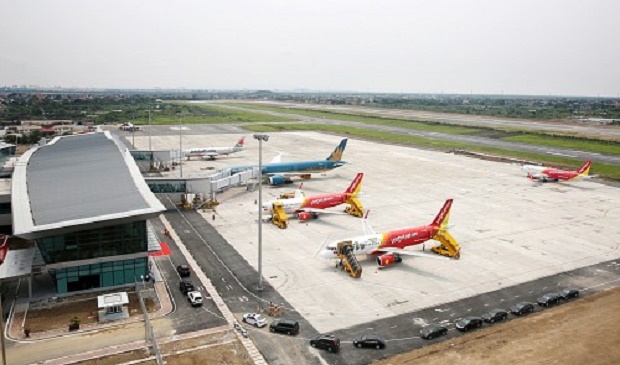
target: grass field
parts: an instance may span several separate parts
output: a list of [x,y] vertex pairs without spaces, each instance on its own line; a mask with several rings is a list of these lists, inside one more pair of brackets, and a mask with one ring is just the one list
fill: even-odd
[[606,154],[620,155],[620,143],[608,141],[610,142],[592,140],[578,139],[562,137],[558,137],[527,133],[523,135],[506,137],[501,139],[508,141],[540,145],[574,149],[584,151],[594,152]]
[[231,103],[226,103],[226,105],[236,106],[250,109],[270,111],[287,114],[295,114],[315,118],[320,118],[356,122],[367,124],[380,125],[427,131],[444,133],[449,134],[474,134],[481,131],[482,129],[448,125],[438,123],[428,122],[411,121],[399,119],[391,119],[376,117],[371,117],[349,114],[301,109],[275,107],[251,104]]
[[[456,149],[460,149],[497,155],[525,159],[559,167],[577,169],[584,161],[568,158],[516,151],[490,147],[484,147],[476,145],[444,141],[440,141],[430,140],[423,137],[405,135],[393,133],[377,131],[345,126],[341,126],[318,124],[280,124],[274,125],[252,124],[243,127],[246,129],[257,132],[272,132],[296,130],[309,131],[322,131],[353,136],[369,140],[442,150],[446,151]],[[620,181],[620,167],[606,164],[596,163],[592,166],[591,174],[595,174],[601,177],[613,180]]]
[[[191,104],[184,102],[172,102],[170,103],[165,103],[161,109],[152,111],[151,116],[151,124],[158,125],[170,125],[179,124],[179,118],[178,113],[181,112],[184,116],[182,122],[184,124],[221,124],[244,123],[283,122],[293,122],[295,118],[288,118],[257,113],[246,111],[223,108],[201,104]],[[148,124],[148,118],[142,117],[135,120],[135,124]]]

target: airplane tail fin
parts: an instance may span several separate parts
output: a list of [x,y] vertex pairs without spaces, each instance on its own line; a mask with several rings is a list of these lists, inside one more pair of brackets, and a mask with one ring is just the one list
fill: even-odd
[[588,160],[579,168],[577,172],[580,177],[584,177],[588,176],[592,161]]
[[345,194],[357,195],[360,191],[361,189],[361,185],[364,173],[358,173],[350,185],[345,192]]
[[244,142],[245,136],[244,136],[240,138],[237,142],[234,147],[244,147]]
[[303,184],[302,182],[297,190],[295,190],[294,197],[295,198],[299,198],[304,197],[304,194],[302,190]]
[[330,155],[327,159],[327,160],[336,161],[341,161],[344,150],[345,150],[348,139],[343,139],[340,143]]
[[440,230],[443,230],[447,229],[448,221],[449,221],[450,211],[452,205],[453,199],[448,199],[435,218],[432,224],[434,226],[438,226]]

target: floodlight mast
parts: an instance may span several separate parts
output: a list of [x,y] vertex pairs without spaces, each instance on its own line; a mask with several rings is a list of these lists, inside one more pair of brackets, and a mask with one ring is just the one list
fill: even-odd
[[268,142],[269,136],[264,134],[254,134],[253,138],[259,140],[259,171],[258,175],[259,183],[258,211],[258,270],[259,280],[257,290],[262,291],[263,289],[262,261],[262,141]]

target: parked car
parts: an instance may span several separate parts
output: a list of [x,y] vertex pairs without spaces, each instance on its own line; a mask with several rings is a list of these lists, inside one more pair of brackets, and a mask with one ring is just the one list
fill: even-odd
[[558,304],[561,298],[559,294],[555,293],[547,293],[537,299],[537,303],[541,306],[546,307],[548,307],[552,305]]
[[532,303],[526,302],[520,302],[510,308],[511,312],[515,315],[519,316],[524,315],[530,313],[534,311],[534,306]]
[[188,277],[191,275],[191,271],[188,265],[178,265],[177,267],[177,271],[180,277]]
[[317,348],[324,349],[330,352],[338,352],[340,348],[340,340],[336,337],[330,334],[322,334],[324,335],[319,335],[314,338],[310,340],[310,346]]
[[254,313],[247,313],[243,315],[242,320],[245,323],[247,323],[254,326],[254,327],[258,327],[262,328],[262,327],[266,326],[267,322],[265,318],[262,315]]
[[384,349],[386,345],[384,340],[376,336],[372,335],[365,335],[360,337],[353,340],[353,345],[359,348],[367,348]]
[[180,283],[180,289],[181,291],[184,295],[188,293],[189,292],[194,290],[194,286],[191,281],[186,280],[182,280]]
[[558,293],[563,300],[566,300],[574,298],[578,298],[580,294],[579,290],[570,288],[569,289],[565,289]]
[[202,306],[203,304],[203,299],[202,294],[198,291],[189,291],[187,294],[188,299],[190,302],[192,306]]
[[438,324],[429,324],[420,331],[421,337],[428,340],[439,337],[445,335],[448,331],[448,329],[442,325]]
[[496,308],[487,313],[483,314],[482,317],[483,320],[488,323],[494,323],[500,321],[506,320],[508,316],[508,314],[505,310]]
[[460,331],[464,332],[477,328],[481,327],[483,323],[482,317],[470,316],[461,319],[455,322],[455,327]]
[[289,335],[294,335],[298,334],[300,329],[298,321],[281,319],[280,320],[276,320],[271,323],[269,327],[270,332],[274,332],[285,333]]

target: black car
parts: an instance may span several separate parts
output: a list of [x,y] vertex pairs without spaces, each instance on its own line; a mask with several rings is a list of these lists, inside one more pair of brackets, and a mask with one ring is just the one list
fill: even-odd
[[423,328],[420,332],[422,338],[425,339],[429,340],[441,336],[445,335],[448,331],[448,329],[442,325],[438,324],[429,324],[429,325]]
[[195,289],[193,283],[189,281],[185,280],[182,280],[180,283],[180,289],[181,291],[184,295],[191,291],[192,291]]
[[505,310],[501,309],[494,309],[489,312],[482,315],[482,318],[485,322],[489,323],[493,323],[506,320],[508,316],[508,314]]
[[385,341],[377,336],[365,335],[353,340],[353,345],[359,348],[366,348],[385,349]]
[[471,317],[466,317],[459,320],[455,322],[455,327],[460,331],[465,332],[482,326],[483,322],[482,318],[473,316],[469,316]]
[[530,313],[534,312],[534,306],[532,303],[526,302],[520,302],[510,308],[511,313],[518,316],[524,315]]
[[271,323],[269,327],[270,332],[276,332],[285,333],[289,335],[295,335],[299,333],[299,322],[291,320],[286,320],[280,319],[282,320],[276,320]]
[[566,300],[574,298],[578,298],[580,294],[579,290],[575,289],[565,289],[558,293],[560,295],[561,299]]
[[336,337],[330,334],[325,334],[323,335],[319,335],[314,338],[310,340],[310,346],[317,348],[324,349],[330,352],[338,352],[340,348],[340,340]]
[[559,294],[555,293],[547,293],[537,299],[537,303],[541,306],[546,307],[548,307],[552,305],[558,304],[561,298]]
[[188,277],[192,274],[188,265],[178,265],[177,267],[177,271],[180,277]]

